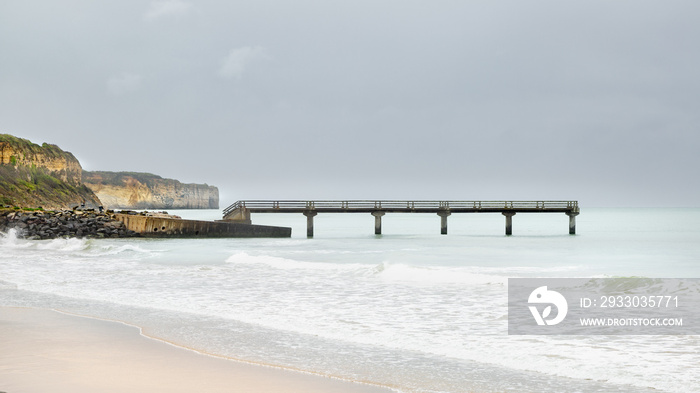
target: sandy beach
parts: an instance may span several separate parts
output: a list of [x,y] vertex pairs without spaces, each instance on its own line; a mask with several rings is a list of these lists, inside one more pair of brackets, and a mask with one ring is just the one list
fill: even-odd
[[0,307],[0,391],[12,393],[52,392],[56,393],[163,392],[173,393],[182,392],[290,392],[389,393],[388,389],[269,367],[249,364],[205,355],[142,336],[137,328],[119,323],[63,314],[55,311],[39,309]]

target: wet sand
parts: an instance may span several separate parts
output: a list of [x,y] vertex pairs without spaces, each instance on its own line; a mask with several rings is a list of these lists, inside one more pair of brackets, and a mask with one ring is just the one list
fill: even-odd
[[52,393],[166,392],[170,393],[217,392],[354,393],[390,393],[388,389],[287,370],[244,363],[205,355],[142,336],[137,328],[119,323],[68,315],[50,310],[0,307],[0,391],[10,393]]

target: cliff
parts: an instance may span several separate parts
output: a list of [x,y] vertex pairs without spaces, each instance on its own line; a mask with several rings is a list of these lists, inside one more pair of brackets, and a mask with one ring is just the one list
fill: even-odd
[[96,207],[101,205],[100,199],[90,190],[81,183],[82,167],[76,158],[69,152],[64,151],[57,146],[45,143],[41,146],[24,139],[5,134],[0,134],[0,204],[27,207],[41,207],[54,210],[71,208],[84,203],[88,207]]
[[218,188],[204,184],[184,184],[176,180],[163,178],[159,176],[147,173],[129,172],[87,172],[83,172],[82,182],[97,195],[107,208],[114,209],[118,208],[125,209],[219,209],[219,197]]

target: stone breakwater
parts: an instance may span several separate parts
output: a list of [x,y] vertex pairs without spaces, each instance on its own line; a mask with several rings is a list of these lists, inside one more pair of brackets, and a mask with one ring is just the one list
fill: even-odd
[[291,228],[224,222],[186,220],[166,212],[144,212],[124,211],[116,212],[109,210],[105,213],[99,213],[92,209],[54,212],[0,209],[0,231],[16,230],[18,237],[33,240],[76,237],[85,238],[161,237],[170,238],[240,238],[263,237],[291,237]]
[[101,213],[93,211],[58,211],[54,212],[36,211],[0,211],[0,230],[5,231],[15,228],[18,232],[18,236],[28,239],[48,239],[68,237],[103,238],[114,238],[139,236],[139,234],[126,228],[123,222],[116,219],[114,213]]

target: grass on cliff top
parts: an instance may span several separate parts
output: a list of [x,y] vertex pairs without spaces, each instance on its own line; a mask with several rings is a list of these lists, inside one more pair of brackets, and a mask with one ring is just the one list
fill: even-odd
[[0,134],[0,143],[5,142],[15,149],[34,154],[42,154],[53,157],[60,157],[69,154],[56,145],[44,143],[41,146],[26,139],[20,138],[7,134]]
[[83,171],[82,181],[86,183],[119,186],[124,186],[125,181],[129,177],[149,186],[153,186],[157,182],[178,182],[177,180],[169,179],[165,179],[160,176],[154,174],[142,172],[120,172],[98,171]]
[[206,187],[214,187],[207,184],[183,183],[175,179],[164,178],[154,174],[143,172],[121,172],[99,171],[83,171],[82,180],[83,183],[98,185],[110,185],[119,187],[123,187],[128,179],[128,178],[132,178],[145,185],[152,188],[158,185],[172,185],[176,186],[183,185],[202,185]]

